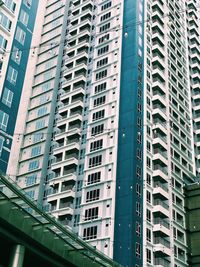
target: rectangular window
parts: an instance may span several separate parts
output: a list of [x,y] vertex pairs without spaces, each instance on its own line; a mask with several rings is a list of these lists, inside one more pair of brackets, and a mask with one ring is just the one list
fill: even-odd
[[0,13],[0,25],[1,25],[8,31],[12,30],[11,29],[12,22],[8,19],[8,17],[1,12]]
[[104,129],[104,124],[102,124],[92,127],[91,134],[93,136],[97,135],[98,134],[103,133]]
[[16,8],[16,3],[12,0],[4,0],[4,4],[8,9],[14,13],[14,12]]
[[29,16],[27,12],[26,12],[22,9],[20,13],[19,19],[26,27],[28,24]]
[[35,191],[36,190],[33,190],[25,192],[26,194],[26,196],[31,197],[29,198],[34,199]]
[[138,202],[136,202],[136,213],[140,218],[141,216],[141,204]]
[[26,36],[26,32],[24,31],[19,27],[17,27],[15,38],[20,44],[24,45],[25,40]]
[[100,20],[101,22],[106,20],[107,19],[111,17],[111,12],[109,12],[105,14],[100,17]]
[[93,103],[94,107],[96,107],[102,105],[106,102],[106,96],[102,96],[98,98],[97,97],[94,101],[94,105]]
[[11,55],[12,60],[18,64],[20,64],[21,59],[22,55],[22,50],[20,50],[16,47],[14,45],[13,50],[13,51]]
[[112,2],[111,1],[101,6],[101,11],[102,11],[109,8],[110,6],[111,8]]
[[7,45],[7,41],[0,33],[0,48],[4,50],[6,50]]
[[141,244],[136,242],[136,250],[135,254],[137,258],[141,258]]
[[0,110],[0,129],[2,129],[4,131],[8,130],[7,129],[8,122],[9,118],[9,115],[6,113]]
[[41,154],[41,146],[35,146],[37,147],[33,147],[31,151],[31,157],[33,157],[37,156]]
[[93,120],[94,121],[104,118],[105,114],[105,110],[100,110],[100,111],[93,113],[92,121]]
[[100,189],[97,189],[87,192],[86,197],[86,202],[91,202],[97,200],[99,200],[100,196]]
[[103,83],[96,86],[95,87],[95,94],[96,94],[105,90],[106,90],[106,82]]
[[97,226],[92,226],[94,227],[89,227],[84,229],[83,234],[83,239],[85,240],[96,239],[97,237]]
[[100,72],[96,73],[96,80],[99,80],[104,78],[107,77],[107,70],[107,69]]
[[40,132],[36,133],[33,135],[33,143],[41,142],[44,138],[44,134],[42,133],[38,133]]
[[31,171],[36,169],[39,168],[39,160],[36,160],[29,162],[29,165],[28,170]]
[[3,148],[4,140],[4,138],[0,136],[0,156],[1,156]]
[[96,67],[99,68],[106,65],[107,63],[108,65],[108,57],[102,59],[98,61],[97,60],[97,64]]
[[151,265],[152,259],[151,254],[151,250],[147,249],[146,248],[146,253],[147,263],[150,263]]
[[100,182],[101,176],[101,172],[95,172],[97,173],[93,173],[88,175],[88,179],[87,184],[89,184],[87,185],[96,183]]
[[90,144],[90,152],[98,150],[102,148],[103,146],[103,139],[102,139],[95,141]]
[[13,92],[6,88],[5,88],[3,92],[2,101],[3,103],[9,107],[11,107],[13,98]]
[[137,236],[141,236],[141,224],[138,222],[136,222],[136,232]]
[[92,208],[85,210],[85,221],[90,220],[97,219],[98,217],[98,212],[99,208],[97,207],[93,208]]
[[108,23],[100,27],[99,32],[102,33],[105,31],[107,31],[110,27],[110,23]]
[[90,158],[89,159],[89,168],[95,167],[96,166],[100,166],[102,163],[102,155],[100,155]]
[[27,176],[26,179],[26,186],[30,186],[36,183],[37,178],[37,174],[32,174],[34,175]]
[[44,119],[36,121],[35,128],[37,130],[45,127],[45,120]]
[[107,45],[103,47],[98,49],[97,54],[98,56],[106,53],[109,51],[109,45]]
[[47,112],[47,107],[46,106],[42,106],[44,107],[40,107],[38,110],[37,115],[39,117],[45,115]]
[[105,35],[99,38],[99,44],[104,43],[104,42],[109,40],[110,35],[108,34]]
[[17,69],[16,71],[13,67],[9,66],[7,78],[8,81],[14,85],[16,84],[18,74]]

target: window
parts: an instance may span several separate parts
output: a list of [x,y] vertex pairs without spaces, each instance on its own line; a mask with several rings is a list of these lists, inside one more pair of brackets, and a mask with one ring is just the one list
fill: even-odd
[[0,110],[0,129],[2,129],[4,131],[8,130],[7,129],[8,122],[9,118],[9,115],[6,113]]
[[85,228],[83,232],[83,238],[84,240],[88,240],[97,238],[97,226],[93,226],[91,227]]
[[137,258],[141,258],[141,244],[136,242],[136,249],[135,254]]
[[14,12],[16,8],[16,3],[12,0],[4,0],[4,5],[10,10],[14,13]]
[[147,262],[151,264],[152,259],[151,258],[151,251],[148,249],[146,249],[146,254]]
[[36,160],[29,162],[29,166],[28,170],[31,171],[36,169],[39,168],[39,160]]
[[85,221],[90,220],[97,219],[98,217],[98,212],[99,208],[97,207],[93,208],[91,208],[87,210],[85,210]]
[[96,107],[104,104],[106,100],[106,96],[102,96],[100,97],[95,99],[94,102],[94,107]]
[[151,222],[151,212],[148,208],[146,212],[146,217],[148,222]]
[[97,173],[93,173],[88,175],[88,179],[87,184],[89,184],[87,185],[96,183],[100,182],[101,176],[101,172],[95,172]]
[[109,8],[110,6],[111,8],[112,2],[111,1],[101,6],[101,11],[102,11]]
[[30,8],[32,4],[32,0],[23,0],[23,3],[29,8]]
[[44,107],[40,107],[38,110],[37,115],[39,117],[45,115],[47,112],[47,107],[46,106],[42,106]]
[[136,174],[139,179],[140,179],[142,174],[142,170],[140,166],[137,166],[136,169]]
[[22,54],[22,50],[20,50],[16,47],[14,45],[12,55],[11,56],[12,60],[18,64],[20,63]]
[[110,27],[110,23],[108,23],[100,27],[99,32],[101,33],[108,30]]
[[45,120],[43,119],[41,120],[36,121],[35,128],[37,130],[42,128],[45,127]]
[[42,139],[43,141],[44,135],[43,133],[38,133],[40,132],[36,133],[33,135],[33,143],[36,143],[41,141]]
[[104,78],[107,77],[107,70],[107,69],[100,72],[96,73],[96,80],[99,80]]
[[137,152],[137,159],[140,160],[142,159],[142,152],[138,147]]
[[149,204],[151,204],[151,194],[148,190],[146,193],[146,199]]
[[3,103],[9,107],[11,107],[13,98],[13,92],[6,88],[5,88],[3,92],[2,100],[2,104]]
[[102,163],[102,155],[97,155],[99,156],[94,156],[96,157],[89,158],[89,168],[90,168],[101,165]]
[[106,53],[109,51],[109,45],[107,45],[101,48],[99,48],[97,52],[98,56]]
[[41,154],[41,146],[35,146],[37,147],[33,147],[31,151],[31,157],[33,157],[37,156]]
[[1,135],[0,137],[0,156],[1,156],[3,148],[4,139]]
[[75,200],[75,209],[76,209],[80,208],[81,202],[81,197],[77,197]]
[[141,236],[141,224],[138,222],[136,222],[136,234],[137,236]]
[[103,43],[104,42],[109,40],[110,35],[108,34],[105,35],[100,38],[99,39],[99,44]]
[[96,94],[105,90],[106,90],[106,82],[103,83],[96,86],[95,87],[95,94]]
[[103,139],[99,139],[101,140],[98,140],[94,142],[93,141],[90,145],[90,152],[101,149],[103,146]]
[[34,199],[35,191],[36,190],[30,190],[32,191],[27,191],[26,194],[27,196],[33,199]]
[[8,31],[10,31],[12,23],[8,18],[7,16],[0,12],[0,25],[1,25]]
[[103,133],[104,129],[104,124],[99,124],[101,125],[98,125],[94,127],[92,127],[91,134],[93,136],[94,136],[98,134]]
[[98,61],[97,64],[97,68],[99,68],[106,65],[107,63],[108,65],[108,57],[104,58]]
[[16,84],[18,74],[17,69],[16,71],[13,67],[9,66],[7,78],[8,81],[14,85]]
[[0,48],[4,50],[6,50],[7,45],[7,41],[1,34],[0,37]]
[[20,27],[17,27],[15,39],[21,44],[24,45],[25,40],[26,36],[25,30],[24,32]]
[[136,193],[140,198],[141,194],[141,185],[137,183],[136,186]]
[[146,231],[146,237],[148,242],[151,242],[151,230],[147,228]]
[[86,202],[89,202],[94,201],[99,199],[100,195],[100,189],[97,189],[87,192],[86,197]]
[[20,13],[19,19],[26,27],[28,25],[29,15],[22,9]]
[[27,176],[26,181],[26,186],[30,186],[36,183],[37,178],[37,174],[32,174],[34,175]]
[[101,22],[106,20],[107,19],[111,17],[111,12],[109,12],[101,16],[100,20]]
[[140,218],[141,214],[141,204],[138,202],[136,202],[136,213]]
[[93,113],[93,119],[92,117],[93,121],[94,121],[104,118],[105,114],[105,110],[100,110],[100,111]]

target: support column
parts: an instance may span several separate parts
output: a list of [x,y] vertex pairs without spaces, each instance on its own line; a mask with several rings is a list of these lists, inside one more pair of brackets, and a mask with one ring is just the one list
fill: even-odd
[[14,246],[11,252],[10,263],[9,262],[9,267],[23,267],[23,264],[25,252],[25,247],[21,245],[18,244]]

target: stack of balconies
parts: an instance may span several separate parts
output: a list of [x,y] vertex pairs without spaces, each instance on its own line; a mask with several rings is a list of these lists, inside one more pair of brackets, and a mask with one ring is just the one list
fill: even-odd
[[82,130],[85,88],[87,77],[89,50],[89,40],[91,32],[91,23],[93,3],[89,1],[74,1],[69,9],[68,22],[66,33],[66,40],[63,55],[63,66],[61,74],[60,86],[57,105],[54,131],[55,133],[54,140],[53,157],[51,165],[51,170],[54,174],[54,178],[49,182],[52,189],[47,197],[47,201],[51,204],[52,213],[64,224],[73,226],[71,221],[74,212],[72,208],[74,204],[76,183],[77,179],[77,173],[79,162],[79,156],[81,144],[81,134]]
[[200,170],[200,158],[199,154],[200,150],[200,141],[199,143],[200,137],[200,107],[199,103],[200,93],[199,85],[200,81],[200,35],[197,5],[196,1],[192,0],[191,0],[187,2],[188,13],[187,22],[188,20],[187,26],[188,34],[189,40],[188,38],[189,51],[190,71],[191,91],[193,103],[193,114],[194,136],[195,146],[196,158],[196,162],[197,172],[199,172]]

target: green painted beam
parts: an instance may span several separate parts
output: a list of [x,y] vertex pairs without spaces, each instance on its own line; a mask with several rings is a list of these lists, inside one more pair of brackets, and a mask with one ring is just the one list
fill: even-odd
[[96,267],[100,266],[111,267],[119,267],[121,266],[85,242],[83,240],[70,230],[66,229],[63,225],[59,224],[56,220],[37,207],[35,203],[30,199],[26,197],[24,192],[10,181],[9,178],[0,174],[0,183],[4,185],[3,190],[0,190],[0,218],[6,221],[11,226],[15,228],[20,232],[20,231],[33,241],[41,245],[46,249],[58,256],[63,260],[65,260],[76,266],[83,267]]

